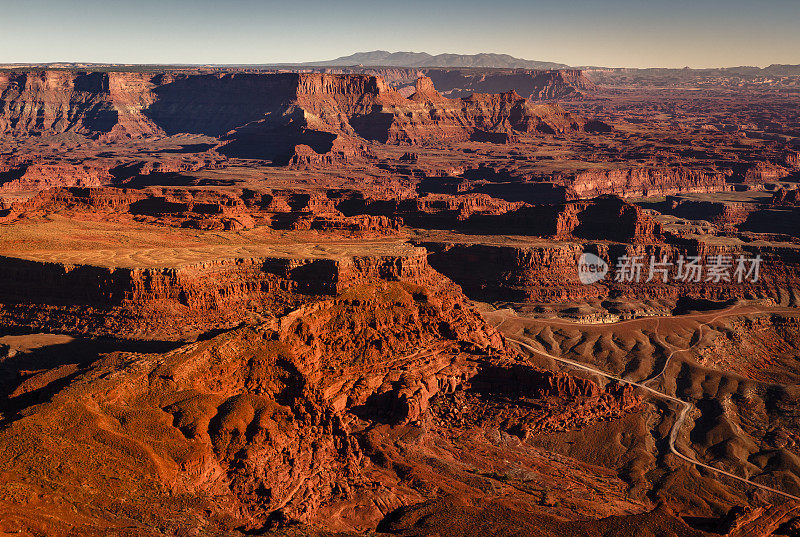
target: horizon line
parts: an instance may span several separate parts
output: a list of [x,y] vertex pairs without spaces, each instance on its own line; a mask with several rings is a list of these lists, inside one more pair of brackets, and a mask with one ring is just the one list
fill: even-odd
[[[503,67],[459,65],[445,66],[386,65],[376,64],[330,64],[330,60],[291,62],[239,63],[234,62],[218,63],[164,62],[116,62],[65,60],[54,60],[52,61],[30,61],[0,62],[0,69],[33,66],[78,65],[112,67],[211,67],[215,68],[238,67],[349,67],[382,68],[437,69],[514,69],[537,70],[554,70],[577,69],[581,70],[604,69],[621,69],[644,70],[654,69],[677,70],[703,70],[749,68],[764,69],[776,66],[800,66],[800,62],[796,63],[775,63],[756,65],[739,64],[735,65],[721,65],[697,67],[687,66],[651,66],[643,67],[599,65],[573,65],[561,64],[566,67],[556,67],[549,69],[538,69],[526,67]],[[556,64],[561,62],[543,60],[527,60],[519,58],[514,58],[524,61]],[[501,54],[499,53],[481,53],[485,54]]]

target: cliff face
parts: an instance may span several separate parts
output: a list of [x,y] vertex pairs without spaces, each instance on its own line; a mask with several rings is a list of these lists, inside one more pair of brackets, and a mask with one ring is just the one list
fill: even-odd
[[[377,282],[353,286],[338,296],[309,303],[281,316],[156,354],[118,352],[17,379],[0,378],[10,396],[1,400],[0,439],[3,474],[0,518],[17,522],[16,528],[35,527],[48,535],[65,536],[92,528],[117,528],[121,520],[138,535],[197,533],[261,532],[283,521],[298,521],[331,530],[367,532],[400,507],[416,504],[450,489],[468,501],[483,502],[497,491],[482,474],[491,470],[497,457],[523,453],[516,467],[537,475],[542,465],[514,435],[561,430],[621,416],[637,407],[640,400],[629,387],[607,387],[563,373],[540,370],[519,359],[496,330],[486,323],[458,292],[401,282]],[[8,498],[8,490],[30,491],[54,482],[62,484],[48,496],[48,503],[25,504],[23,513]],[[470,465],[440,454],[442,450],[473,450]],[[540,495],[531,495],[523,505],[535,508]],[[510,440],[494,442],[487,429]]]
[[303,144],[322,154],[328,153],[334,141],[341,136],[383,141],[417,143],[432,139],[468,139],[478,130],[562,133],[580,129],[585,122],[556,107],[541,105],[534,107],[514,92],[493,96],[483,95],[464,100],[443,99],[427,78],[418,83],[416,98],[406,99],[377,76],[352,74],[246,73],[208,74],[87,73],[63,71],[0,74],[0,133],[20,136],[74,132],[88,136],[115,139],[122,137],[190,133],[226,138],[225,152],[232,155],[289,159],[295,146]]
[[337,201],[342,192],[310,192],[300,189],[271,189],[260,191],[245,189],[238,193],[163,187],[148,189],[136,189],[105,187],[49,188],[26,200],[13,202],[0,213],[0,223],[12,223],[23,219],[57,213],[69,216],[78,215],[92,220],[103,219],[120,223],[143,222],[164,226],[209,230],[241,230],[263,225],[277,229],[339,231],[358,237],[396,234],[403,222],[398,218],[380,215],[358,214],[345,215],[337,209]]
[[[539,246],[515,246],[421,242],[430,252],[429,261],[434,268],[460,285],[468,296],[479,300],[544,303],[581,302],[590,299],[646,300],[662,300],[667,304],[675,304],[680,298],[691,297],[717,300],[746,299],[764,299],[774,304],[795,307],[800,303],[800,254],[796,248],[760,247],[712,247],[702,244],[679,246],[660,243],[650,244],[578,243],[570,241]],[[701,256],[706,264],[707,256],[722,254],[736,259],[740,254],[749,259],[761,255],[759,281],[683,282],[675,280],[675,264],[679,256]],[[609,272],[600,283],[585,285],[580,282],[577,263],[584,252],[596,254],[608,264]],[[640,257],[644,264],[639,282],[615,282],[617,260],[623,255]],[[658,277],[647,283],[649,256],[672,263],[671,276],[666,284]]]
[[667,208],[663,211],[680,217],[695,220],[705,220],[724,227],[736,226],[747,221],[750,214],[758,210],[758,207],[753,204],[730,202],[720,202],[689,200],[683,199],[677,196],[668,196],[666,200]]
[[[461,286],[467,295],[478,300],[546,303],[577,302],[610,297],[621,300],[660,300],[673,304],[683,296],[724,300],[736,298],[765,299],[774,303],[793,306],[800,303],[800,248],[792,244],[749,243],[739,240],[705,240],[702,236],[677,234],[667,230],[648,212],[615,196],[602,196],[591,200],[578,200],[556,205],[517,208],[496,214],[475,214],[459,222],[455,218],[439,226],[445,229],[466,229],[476,234],[519,235],[526,237],[526,241],[482,239],[476,242],[452,240],[420,240],[415,243],[428,249],[430,265]],[[699,281],[680,281],[677,277],[677,259],[699,256],[706,267],[713,262],[709,256],[728,255],[732,265],[729,271],[729,281],[709,279],[705,271]],[[608,264],[608,272],[600,282],[584,285],[579,276],[579,261],[583,253],[593,253]],[[747,259],[761,257],[758,279],[745,278],[739,283],[734,276],[735,261],[741,254]],[[642,265],[638,281],[616,281],[621,268],[616,265],[621,256],[638,257]],[[669,275],[665,283],[658,271],[648,283],[650,257],[668,263]],[[697,207],[691,202],[687,202],[686,210]],[[718,223],[731,226],[731,220]],[[736,214],[723,213],[732,219]]]
[[[196,171],[202,169],[217,169],[226,158],[211,150],[195,153],[164,155],[152,160],[140,152],[129,157],[118,158],[113,152],[94,154],[90,152],[81,152],[73,157],[66,157],[57,153],[53,155],[39,155],[34,151],[15,150],[9,154],[0,155],[0,192],[38,191],[50,188],[77,187],[96,187],[112,184],[125,184],[132,179],[138,179],[155,174],[176,174]],[[100,135],[108,141],[109,137],[116,136],[119,132],[112,129],[111,133]]]
[[618,197],[605,195],[589,201],[567,203],[557,217],[555,236],[561,238],[572,236],[592,240],[602,239],[630,243],[654,242],[663,238],[661,225],[648,215],[638,206],[625,202]]
[[98,97],[108,90],[107,82],[102,75],[98,76],[51,71],[16,74],[17,73],[4,73],[0,75],[0,96],[2,108],[2,118],[0,118],[0,132],[21,134],[49,132],[64,132],[70,130],[90,131],[96,129],[109,130],[116,122],[116,115],[108,100]]
[[616,194],[631,197],[662,195],[691,192],[717,192],[731,190],[733,186],[726,183],[726,176],[723,172],[671,167],[672,168],[629,168],[616,170],[586,171],[578,174],[571,180],[569,185],[579,197],[592,197],[603,194]]
[[76,73],[65,71],[22,72],[0,74],[0,133],[13,135],[52,134],[72,132],[88,135],[107,134],[112,136],[129,135],[136,136],[156,133],[160,130],[137,111],[152,103],[152,84],[147,75],[131,73]]
[[411,95],[416,79],[422,76],[430,78],[437,91],[450,98],[466,97],[474,93],[502,93],[513,91],[531,100],[549,100],[553,99],[570,100],[583,98],[585,94],[596,90],[597,86],[583,74],[582,70],[572,69],[542,70],[538,69],[493,69],[425,68],[411,69],[380,67],[339,67],[337,68],[318,68],[314,70],[328,74],[343,74],[348,73],[378,76],[405,96]]
[[173,339],[227,327],[281,313],[285,310],[321,296],[335,295],[347,287],[368,282],[401,280],[438,285],[452,285],[429,267],[423,249],[408,249],[396,255],[359,256],[334,259],[252,258],[223,259],[171,268],[109,268],[87,265],[69,265],[0,257],[0,324],[8,326],[26,326],[40,330],[116,335],[126,337]]
[[15,162],[8,162],[0,166],[0,176],[0,191],[40,190],[48,188],[65,187],[95,187],[107,184],[114,179],[110,170],[112,166],[99,162],[93,161],[75,162],[33,159],[21,161],[10,159]]
[[[228,154],[243,156],[256,148],[278,144],[288,136],[283,129],[290,128],[289,138],[310,141],[306,144],[317,153],[335,152],[343,156],[356,151],[344,149],[334,150],[334,145],[353,147],[357,143],[347,138],[374,140],[384,143],[422,144],[435,141],[461,141],[494,135],[508,141],[517,133],[566,134],[583,130],[588,125],[584,119],[568,113],[556,105],[534,105],[512,91],[500,95],[478,94],[462,99],[446,99],[435,90],[430,79],[422,77],[416,81],[415,92],[407,99],[384,83],[380,78],[361,75],[300,75],[296,96],[288,104],[292,119],[287,123],[285,113],[268,115],[263,119],[237,129],[229,135],[231,142],[220,150]],[[292,163],[309,155],[292,156]]]
[[616,196],[606,195],[589,200],[577,200],[556,204],[540,205],[532,207],[519,202],[508,202],[482,195],[447,196],[435,194],[417,198],[399,200],[353,203],[346,209],[401,218],[405,224],[420,227],[469,230],[474,233],[516,234],[562,240],[574,238],[593,240],[608,240],[631,243],[655,242],[663,239],[662,226],[643,209]]
[[779,188],[774,193],[770,202],[775,205],[784,205],[793,206],[800,205],[800,189],[795,188],[795,189],[788,190],[784,188]]
[[582,71],[573,69],[540,71],[534,70],[495,70],[484,72],[472,70],[468,71],[453,69],[428,69],[423,72],[431,79],[438,91],[450,97],[464,97],[474,93],[500,93],[513,91],[531,100],[570,99],[580,98],[584,92],[596,90],[596,85],[583,75]]
[[[519,209],[496,218],[497,224],[504,227],[508,225],[525,230],[526,234],[551,237],[557,240],[576,238],[591,240],[607,240],[628,243],[649,243],[663,240],[662,226],[641,208],[612,195],[605,195],[589,200],[573,201],[558,205]],[[488,218],[483,221],[490,222],[492,218]]]
[[141,112],[151,119],[167,134],[184,133],[198,133],[218,137],[239,126],[258,120],[267,114],[277,111],[281,104],[297,94],[299,74],[256,74],[240,73],[191,75],[183,73],[154,75],[153,103]]
[[[709,167],[690,168],[685,166],[647,166],[611,163],[586,169],[582,167],[571,171],[548,170],[544,173],[532,171],[524,165],[494,162],[482,162],[478,164],[450,170],[428,169],[417,191],[461,196],[473,193],[483,193],[509,201],[523,201],[537,205],[577,199],[586,199],[608,194],[624,197],[662,196],[683,193],[725,192],[737,188],[731,178],[731,169]],[[564,129],[565,134],[570,132],[568,125],[569,116],[557,117],[550,108],[542,117],[543,123],[535,118],[535,110],[520,123],[509,129],[503,142],[511,141],[526,128],[547,132],[553,126]],[[602,122],[587,121],[576,124],[584,131],[603,131]],[[498,142],[499,131],[479,131],[490,136],[480,139],[474,136],[474,140]],[[396,165],[397,172],[404,172],[403,165]]]
[[[361,131],[362,136],[384,142],[416,144],[439,140],[461,141],[465,140],[509,142],[517,135],[525,133],[556,134],[562,135],[592,129],[593,124],[578,116],[572,115],[556,105],[533,104],[512,90],[501,94],[472,94],[468,97],[457,99],[445,98],[435,90],[433,82],[429,78],[423,77],[416,81],[415,91],[406,102],[383,108],[372,115],[358,118],[354,124],[357,130],[368,125],[372,126],[368,132]],[[381,124],[386,125],[385,130],[374,127]]]

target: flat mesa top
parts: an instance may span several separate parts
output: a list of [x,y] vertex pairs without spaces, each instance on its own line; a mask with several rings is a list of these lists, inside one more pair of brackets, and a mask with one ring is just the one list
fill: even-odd
[[184,229],[136,223],[119,224],[112,222],[79,220],[53,215],[0,226],[0,256],[43,262],[61,263],[71,265],[88,265],[112,268],[173,268],[222,259],[251,258],[330,259],[338,260],[362,256],[407,256],[422,252],[422,249],[409,245],[404,237],[378,238],[342,238],[323,233],[303,231],[276,231],[266,228],[259,228],[243,231],[211,231]]

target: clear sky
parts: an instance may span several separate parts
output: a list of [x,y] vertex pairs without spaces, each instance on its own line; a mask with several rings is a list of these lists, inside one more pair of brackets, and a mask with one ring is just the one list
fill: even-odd
[[264,63],[324,60],[357,52],[375,50],[473,54],[481,52],[507,53],[520,58],[584,65],[643,67],[701,67],[800,63],[800,0],[636,0],[554,0],[550,1],[496,0],[396,0],[391,2],[358,0],[286,0],[281,2],[245,0],[0,0],[0,63],[70,61],[122,63]]

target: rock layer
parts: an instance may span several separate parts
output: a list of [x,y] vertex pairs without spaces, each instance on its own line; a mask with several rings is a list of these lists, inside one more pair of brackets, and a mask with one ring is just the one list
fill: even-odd
[[423,249],[401,249],[396,255],[356,256],[336,258],[229,258],[165,268],[117,268],[87,265],[75,265],[0,257],[0,322],[5,326],[25,326],[37,330],[167,339],[183,338],[277,314],[320,296],[335,295],[346,287],[372,281],[406,280],[447,286],[446,280],[428,266]]
[[[297,145],[306,145],[319,155],[329,153],[340,136],[351,136],[393,143],[415,143],[443,139],[467,140],[478,131],[563,133],[567,130],[580,130],[586,122],[552,105],[532,105],[512,91],[501,95],[475,95],[467,99],[445,99],[435,91],[429,78],[418,79],[416,94],[407,100],[377,76],[356,75],[277,73],[273,74],[97,73],[48,71],[3,74],[0,83],[0,132],[16,136],[70,132],[111,139],[140,136],[189,133],[228,138],[222,151],[229,155],[289,161]],[[300,156],[307,154],[309,150],[301,149]]]
[[[34,374],[15,380],[1,410],[14,412],[0,431],[4,478],[0,486],[0,523],[11,529],[43,528],[50,535],[107,530],[123,524],[146,536],[158,531],[255,532],[294,520],[333,530],[371,531],[394,510],[437,496],[435,486],[471,501],[481,501],[493,492],[489,481],[464,470],[463,465],[432,462],[433,445],[448,445],[459,421],[447,417],[450,397],[458,392],[500,403],[488,419],[502,420],[502,413],[513,413],[516,405],[505,399],[509,389],[548,408],[538,424],[527,423],[528,432],[555,430],[619,416],[637,409],[640,400],[627,390],[599,387],[595,382],[537,369],[520,361],[504,341],[452,288],[433,289],[400,281],[354,285],[339,295],[310,303],[269,321],[243,327],[160,354],[115,353],[48,374]],[[50,480],[65,479],[65,471],[72,477],[43,504],[31,502],[22,513],[8,497],[12,490],[36,491]],[[53,400],[28,408],[34,397],[48,393]],[[500,426],[508,438],[515,425],[508,421]],[[489,441],[478,441],[482,449],[498,449]],[[532,508],[537,503],[532,495],[524,502]]]

